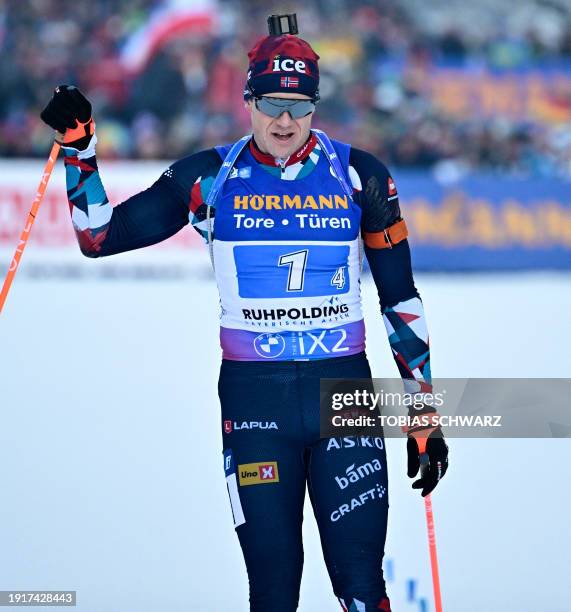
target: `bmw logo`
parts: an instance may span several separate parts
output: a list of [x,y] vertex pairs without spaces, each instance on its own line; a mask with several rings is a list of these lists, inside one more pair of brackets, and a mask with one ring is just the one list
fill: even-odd
[[270,359],[278,357],[285,351],[285,341],[281,335],[279,334],[264,333],[257,336],[254,340],[254,349],[259,356]]

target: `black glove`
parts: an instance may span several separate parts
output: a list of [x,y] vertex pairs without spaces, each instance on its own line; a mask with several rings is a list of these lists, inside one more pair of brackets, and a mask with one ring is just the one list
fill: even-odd
[[[412,489],[422,489],[422,496],[424,497],[431,493],[448,469],[448,447],[445,442],[441,427],[427,426],[429,427],[413,427],[407,433],[408,474],[409,478],[415,478],[420,468],[422,477],[412,484]],[[436,414],[434,410],[426,409],[414,412],[413,416]]]
[[65,134],[62,143],[67,146],[82,150],[86,149],[90,142],[95,129],[95,124],[91,116],[92,110],[91,104],[75,86],[59,85],[55,90],[52,98],[40,115],[41,119],[56,131]]

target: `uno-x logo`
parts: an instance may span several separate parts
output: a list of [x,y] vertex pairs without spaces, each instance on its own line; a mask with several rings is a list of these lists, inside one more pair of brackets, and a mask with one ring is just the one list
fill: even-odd
[[259,466],[260,472],[260,479],[263,480],[275,480],[276,477],[274,471],[274,466],[272,465],[261,465]]
[[276,461],[269,461],[271,462],[259,463],[260,462],[238,465],[239,480],[240,486],[275,483],[279,482],[279,478],[278,465]]
[[304,61],[300,60],[295,60],[288,58],[283,59],[278,56],[273,60],[273,72],[291,72],[296,71],[300,73],[305,74],[306,70],[306,65]]

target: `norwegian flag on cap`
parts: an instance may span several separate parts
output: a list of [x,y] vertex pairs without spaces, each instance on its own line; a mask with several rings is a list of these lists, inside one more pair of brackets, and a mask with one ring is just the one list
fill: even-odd
[[299,86],[299,78],[295,77],[281,77],[280,82],[281,87],[284,88],[298,88]]
[[318,99],[319,77],[318,61],[319,57],[307,42],[294,35],[286,34],[279,36],[267,36],[258,41],[249,53],[249,66],[246,87],[244,93],[245,98],[295,89],[297,93],[304,94],[314,99]]

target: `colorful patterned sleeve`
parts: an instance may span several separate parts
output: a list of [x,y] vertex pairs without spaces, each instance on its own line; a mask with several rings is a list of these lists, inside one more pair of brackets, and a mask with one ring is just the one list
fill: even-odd
[[395,183],[386,167],[373,156],[363,151],[352,149],[350,160],[352,180],[356,192],[356,198],[362,209],[362,232],[365,244],[364,249],[379,296],[382,315],[393,355],[407,392],[429,392],[431,388],[429,337],[423,305],[414,283],[409,245],[406,236],[406,227],[402,220],[397,191]]
[[209,185],[208,181],[201,185],[202,177],[207,178],[221,162],[215,149],[197,153],[175,163],[149,188],[137,194],[116,206],[112,206],[108,199],[98,169],[93,142],[88,149],[80,152],[71,148],[64,148],[65,159],[67,194],[73,225],[82,253],[89,257],[101,257],[144,247],[163,241],[176,233],[191,221],[199,233],[198,220],[195,213],[200,206],[196,199],[204,197],[204,190]]
[[418,296],[384,309],[383,317],[389,341],[394,358],[405,386],[405,391],[410,393],[423,392],[430,392],[432,381],[430,367],[430,355],[428,331],[422,302]]

